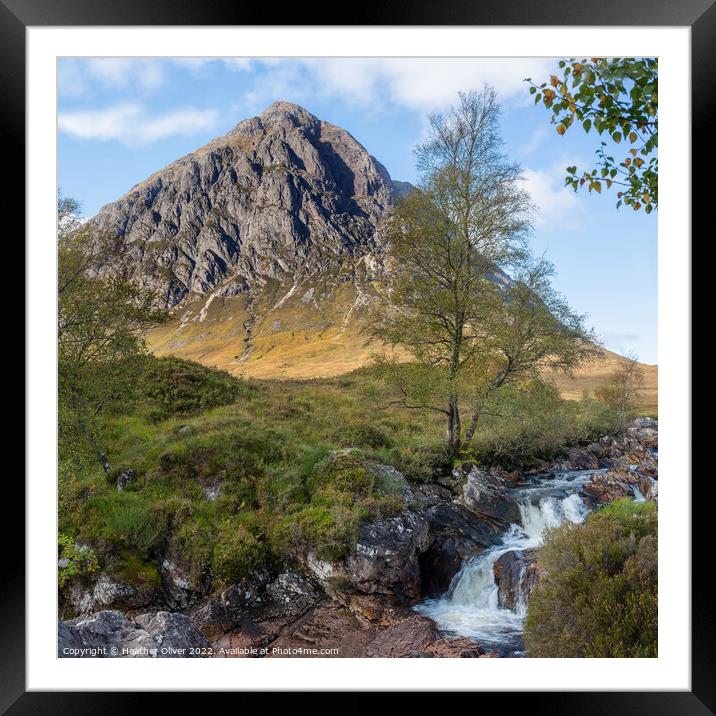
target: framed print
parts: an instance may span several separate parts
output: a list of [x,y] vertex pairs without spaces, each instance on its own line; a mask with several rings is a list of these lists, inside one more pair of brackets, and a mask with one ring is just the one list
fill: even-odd
[[560,713],[710,713],[713,709],[711,623],[702,566],[708,541],[694,496],[705,491],[691,475],[691,207],[703,213],[708,182],[692,180],[691,147],[709,153],[715,12],[709,3],[537,8],[414,7],[407,18],[385,5],[363,26],[265,25],[259,11],[160,4],[100,8],[84,2],[23,4],[3,2],[8,153],[26,166],[26,205],[27,387],[26,557],[8,577],[3,610],[3,707],[11,712],[127,708],[134,691],[489,691]]

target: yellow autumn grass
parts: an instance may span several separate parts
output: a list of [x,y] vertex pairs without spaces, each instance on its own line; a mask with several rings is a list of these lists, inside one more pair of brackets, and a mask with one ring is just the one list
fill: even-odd
[[[357,305],[356,294],[351,285],[329,289],[323,284],[306,282],[297,288],[278,284],[268,286],[252,307],[252,314],[262,316],[251,324],[246,298],[242,296],[209,300],[205,297],[197,297],[177,312],[173,320],[150,334],[148,341],[150,349],[158,356],[172,355],[224,370],[237,376],[265,379],[302,379],[335,377],[368,365],[378,348],[360,328],[369,318],[364,306]],[[556,385],[565,399],[579,399],[584,392],[593,393],[617,368],[619,355],[603,349],[598,358],[567,376],[560,373],[545,373],[545,378]],[[644,383],[639,406],[642,414],[657,415],[658,367],[642,364]]]

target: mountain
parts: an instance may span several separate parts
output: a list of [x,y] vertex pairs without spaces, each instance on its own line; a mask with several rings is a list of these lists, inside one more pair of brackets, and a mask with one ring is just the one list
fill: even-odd
[[[173,354],[242,375],[264,378],[306,378],[334,376],[365,365],[375,349],[362,332],[371,302],[380,297],[383,266],[380,226],[399,198],[412,190],[410,183],[393,181],[385,168],[345,130],[320,120],[299,105],[277,101],[256,117],[242,121],[233,130],[152,175],[115,202],[103,207],[91,222],[124,238],[134,279],[157,290],[172,310],[172,321],[151,333],[147,343],[157,355]],[[584,377],[564,384],[563,392],[577,398],[592,375],[588,370]],[[510,280],[504,273],[495,280]]]
[[148,178],[119,200],[102,208],[93,221],[103,228],[125,237],[136,277],[157,287],[171,308],[194,296],[230,297],[264,286],[268,280],[293,282],[316,272],[343,267],[345,263],[374,251],[376,227],[400,195],[410,190],[410,184],[393,182],[386,169],[345,130],[320,120],[298,105],[277,101],[257,117],[241,122],[227,134],[175,162]]

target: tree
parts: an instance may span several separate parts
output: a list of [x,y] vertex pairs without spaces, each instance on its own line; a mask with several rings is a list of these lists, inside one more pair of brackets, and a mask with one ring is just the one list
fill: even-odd
[[595,390],[595,396],[616,413],[619,428],[623,428],[626,423],[635,415],[637,403],[644,383],[644,375],[637,358],[633,353],[621,356],[616,369],[606,382]]
[[[402,366],[395,356],[380,358],[379,365],[396,394],[394,402],[410,409],[432,411],[446,416],[446,447],[452,456],[471,440],[489,396],[507,382],[530,377],[546,365],[568,368],[580,362],[588,348],[582,322],[549,288],[548,276],[552,268],[545,260],[531,261],[525,247],[533,206],[520,184],[520,167],[505,158],[499,131],[499,109],[493,89],[486,88],[482,93],[460,94],[460,104],[446,117],[436,115],[431,118],[431,138],[417,150],[421,178],[420,187],[403,200],[385,227],[391,271],[388,300],[373,324],[372,334],[383,342],[407,350],[412,360]],[[470,423],[463,434],[461,404],[470,404]],[[509,280],[499,265],[519,266],[517,280]]]
[[551,121],[560,135],[564,135],[571,126],[580,123],[587,134],[592,128],[600,135],[606,135],[616,144],[627,143],[631,145],[621,162],[611,155],[606,141],[600,141],[595,167],[581,172],[574,166],[567,167],[566,185],[573,187],[575,191],[584,186],[600,194],[603,187],[617,186],[617,208],[623,204],[638,210],[642,208],[649,213],[658,207],[658,61],[654,58],[595,58],[578,60],[572,59],[559,61],[559,73],[551,75],[549,81],[537,84],[527,79],[536,104],[542,103],[552,114]]
[[89,223],[83,223],[78,216],[78,203],[72,199],[60,197],[58,204],[58,325],[59,440],[61,451],[67,454],[81,454],[85,448],[109,471],[108,459],[99,441],[97,418],[110,404],[120,401],[129,394],[142,367],[142,357],[145,351],[143,335],[166,318],[166,314],[159,306],[156,294],[151,289],[141,288],[127,278],[123,244],[119,238],[102,233]]

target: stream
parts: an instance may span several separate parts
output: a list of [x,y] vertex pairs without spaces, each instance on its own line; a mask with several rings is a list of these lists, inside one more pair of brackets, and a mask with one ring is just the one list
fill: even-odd
[[[547,530],[557,527],[566,522],[581,523],[589,512],[579,494],[580,487],[593,475],[604,470],[582,470],[535,476],[513,488],[520,512],[522,524],[511,524],[503,534],[501,542],[467,561],[453,579],[447,592],[440,598],[426,600],[413,609],[432,619],[446,635],[470,637],[487,649],[505,657],[524,657],[522,638],[524,620],[526,616],[528,594],[523,594],[518,583],[513,608],[502,608],[498,602],[498,587],[493,570],[496,561],[507,552],[529,550],[541,545]],[[644,497],[635,494],[636,499]]]

